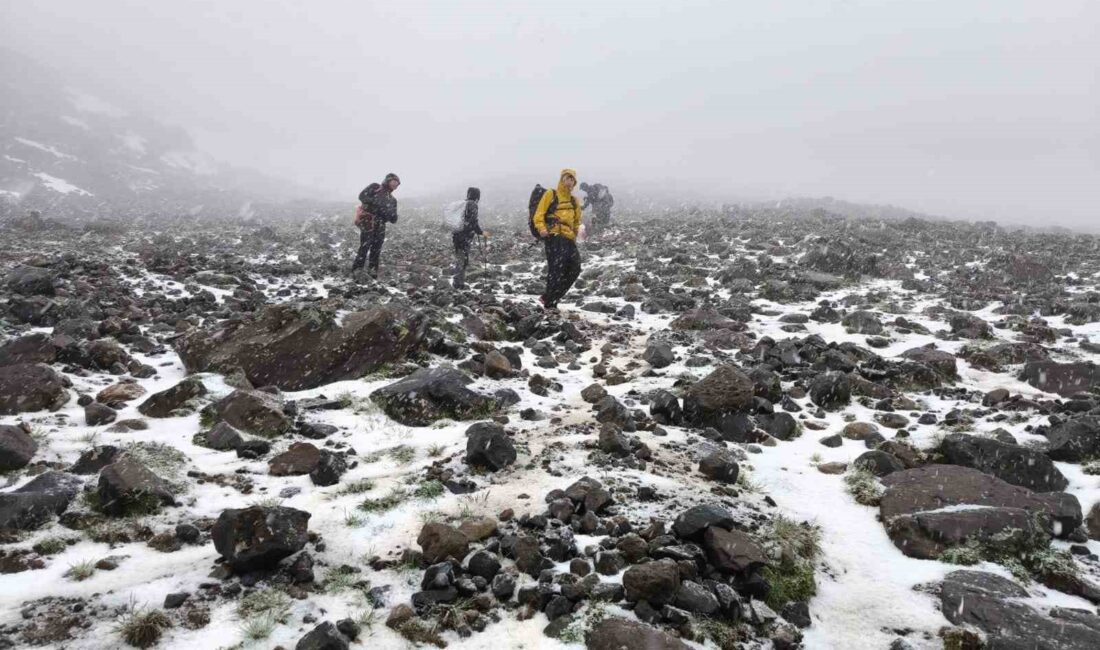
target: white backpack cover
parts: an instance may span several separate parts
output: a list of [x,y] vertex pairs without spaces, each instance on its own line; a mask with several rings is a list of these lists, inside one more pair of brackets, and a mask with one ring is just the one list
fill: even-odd
[[466,203],[465,199],[449,203],[444,206],[442,214],[443,220],[443,224],[452,232],[456,232],[462,229]]

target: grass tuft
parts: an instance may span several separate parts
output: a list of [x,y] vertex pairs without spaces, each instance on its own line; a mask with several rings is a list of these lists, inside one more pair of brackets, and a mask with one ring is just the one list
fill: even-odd
[[74,564],[72,564],[66,574],[71,579],[78,582],[86,580],[92,577],[96,571],[95,563],[91,561],[85,561]]
[[873,474],[864,468],[853,468],[844,477],[847,492],[852,495],[856,502],[868,506],[878,506],[882,495],[883,489]]
[[132,606],[120,621],[117,627],[117,632],[124,642],[132,647],[143,648],[151,647],[158,642],[162,635],[164,630],[171,626],[170,618],[160,609],[137,609]]

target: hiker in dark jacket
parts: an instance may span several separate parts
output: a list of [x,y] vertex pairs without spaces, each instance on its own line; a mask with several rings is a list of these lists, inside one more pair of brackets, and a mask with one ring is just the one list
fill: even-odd
[[365,263],[372,278],[377,279],[380,254],[384,242],[386,223],[397,223],[397,200],[392,195],[400,184],[400,180],[396,174],[388,173],[381,184],[369,184],[359,195],[361,207],[356,219],[356,225],[361,229],[360,246],[352,266],[352,272],[362,269]]
[[465,276],[469,261],[470,248],[474,238],[485,234],[478,223],[478,204],[480,197],[480,188],[472,187],[468,189],[461,224],[458,230],[454,231],[452,235],[455,258],[455,266],[453,284],[455,289],[465,289]]
[[587,210],[591,205],[593,216],[588,223],[588,228],[593,235],[610,225],[611,215],[611,209],[614,203],[614,199],[606,186],[598,183],[592,184],[582,183],[580,187],[586,194],[582,209]]

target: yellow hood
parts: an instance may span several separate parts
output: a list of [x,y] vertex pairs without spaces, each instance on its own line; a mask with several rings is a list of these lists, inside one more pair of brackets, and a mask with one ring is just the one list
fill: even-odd
[[564,168],[561,172],[557,189],[558,196],[566,197],[571,196],[571,192],[564,184],[564,177],[568,175],[573,177],[575,181],[577,178],[577,174],[575,170],[570,168]]

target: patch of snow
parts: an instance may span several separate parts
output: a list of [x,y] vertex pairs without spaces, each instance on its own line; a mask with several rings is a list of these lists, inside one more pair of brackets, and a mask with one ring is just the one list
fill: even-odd
[[85,121],[75,117],[69,116],[61,116],[61,120],[70,125],[86,130],[90,130],[90,127]]
[[98,114],[117,118],[126,117],[129,113],[97,97],[81,92],[70,89],[69,92],[71,101],[76,110],[80,112]]
[[65,180],[50,175],[43,172],[39,172],[33,175],[38,177],[47,188],[62,194],[67,194],[74,193],[78,195],[89,196],[93,196],[93,194],[72,184]]
[[145,147],[146,139],[138,134],[132,132],[128,132],[119,136],[118,136],[126,147],[135,153],[143,155],[147,152]]
[[76,156],[64,153],[51,146],[40,143],[35,141],[20,137],[15,137],[14,140],[19,143],[32,148],[47,152],[59,158],[71,160],[77,160]]

